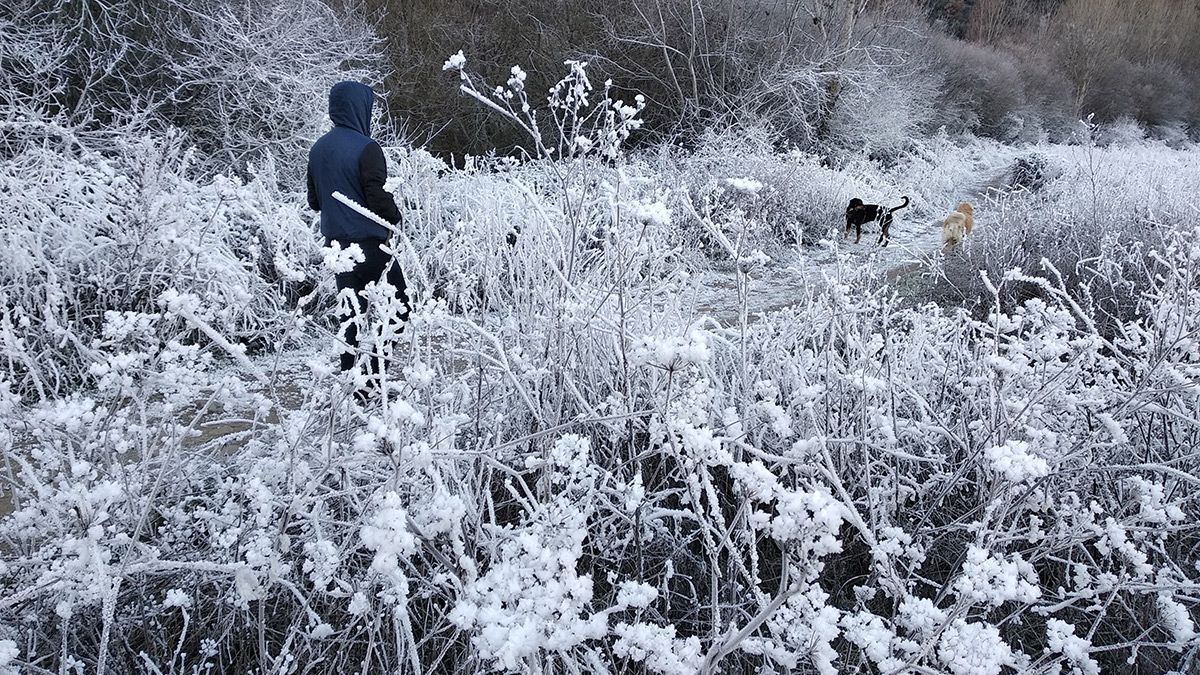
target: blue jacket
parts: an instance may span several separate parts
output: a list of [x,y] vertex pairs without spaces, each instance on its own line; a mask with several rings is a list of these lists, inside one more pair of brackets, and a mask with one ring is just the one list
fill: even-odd
[[398,224],[401,217],[392,195],[383,189],[387,176],[386,161],[381,148],[369,135],[374,92],[370,87],[356,82],[344,81],[332,86],[329,97],[329,116],[335,127],[316,141],[310,150],[307,171],[308,200],[310,207],[321,213],[321,231],[325,238],[345,242],[386,241],[389,235],[387,230],[333,198],[331,193],[338,191],[374,212],[389,223]]

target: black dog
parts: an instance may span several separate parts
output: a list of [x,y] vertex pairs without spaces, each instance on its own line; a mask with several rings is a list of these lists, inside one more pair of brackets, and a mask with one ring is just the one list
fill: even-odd
[[856,230],[856,244],[860,242],[863,225],[870,222],[877,221],[881,224],[881,233],[878,243],[885,247],[890,240],[889,229],[893,219],[892,213],[909,206],[909,198],[904,196],[902,205],[886,210],[882,206],[873,204],[864,204],[861,199],[853,198],[846,210],[846,230],[843,238],[849,234],[852,227]]

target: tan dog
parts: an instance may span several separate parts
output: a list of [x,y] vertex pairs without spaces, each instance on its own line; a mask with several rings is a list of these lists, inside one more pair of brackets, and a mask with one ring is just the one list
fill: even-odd
[[973,208],[971,204],[963,202],[943,220],[942,225],[943,253],[946,253],[961,242],[973,229]]

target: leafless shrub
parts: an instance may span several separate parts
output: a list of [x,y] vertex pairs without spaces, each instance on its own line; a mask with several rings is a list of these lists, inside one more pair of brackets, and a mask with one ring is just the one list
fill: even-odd
[[[1100,329],[1109,335],[1125,322],[1140,320],[1148,307],[1138,301],[1157,284],[1157,261],[1148,252],[1166,247],[1166,237],[1174,232],[1189,232],[1198,224],[1194,210],[1184,201],[1165,196],[1188,189],[1192,168],[1178,167],[1169,185],[1146,190],[1130,188],[1128,171],[1131,164],[1153,177],[1161,159],[1152,149],[1115,141],[1108,150],[1098,144],[1114,132],[1112,127],[1098,126],[1093,130],[1096,143],[1077,148],[1075,157],[1057,157],[1054,167],[1047,168],[1046,159],[1020,158],[1014,170],[1012,191],[993,192],[989,200],[980,206],[976,217],[986,223],[960,250],[946,259],[942,273],[929,289],[929,298],[948,304],[969,306],[979,312],[994,311],[986,279],[996,280],[1015,269],[1026,275],[1042,274],[1046,260],[1056,268],[1067,291],[1096,317]],[[1007,285],[998,297],[1004,312],[1031,297],[1040,297],[1044,288],[1019,282]],[[1141,128],[1130,121],[1125,127],[1141,135]]]
[[1019,136],[1022,127],[1021,114],[1027,109],[1021,73],[1013,56],[998,49],[941,38],[945,83],[939,101],[937,122],[956,132],[973,132],[1003,141],[1013,141]]

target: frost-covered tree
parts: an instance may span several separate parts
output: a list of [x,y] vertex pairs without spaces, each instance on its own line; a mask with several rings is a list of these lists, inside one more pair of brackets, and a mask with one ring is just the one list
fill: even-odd
[[43,122],[90,138],[89,148],[106,151],[117,136],[157,132],[169,127],[181,128],[200,151],[197,158],[207,171],[242,169],[250,162],[279,158],[281,177],[294,179],[305,148],[323,124],[327,87],[337,80],[371,78],[376,71],[376,40],[360,17],[339,14],[317,0],[257,2],[222,0],[183,2],[15,0],[0,23],[5,94],[0,103],[0,118],[9,126],[3,140],[10,145],[38,132],[32,129]]

